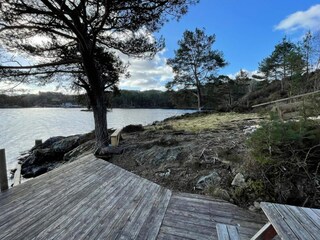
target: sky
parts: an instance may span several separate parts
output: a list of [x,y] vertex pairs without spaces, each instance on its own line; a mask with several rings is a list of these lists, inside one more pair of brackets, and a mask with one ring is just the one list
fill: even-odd
[[[273,50],[275,45],[281,41],[284,36],[293,41],[298,41],[308,30],[315,31],[320,30],[320,1],[311,0],[200,0],[200,3],[189,8],[189,12],[181,18],[179,22],[173,21],[166,23],[159,33],[154,33],[156,37],[162,36],[165,38],[166,48],[159,52],[152,61],[137,59],[129,59],[130,63],[129,70],[131,77],[127,79],[121,79],[120,84],[120,89],[145,90],[154,89],[161,90],[165,90],[165,84],[173,78],[173,74],[171,68],[166,65],[166,59],[174,57],[174,52],[178,47],[177,43],[182,37],[184,30],[193,30],[196,28],[204,28],[207,35],[216,34],[216,41],[213,48],[222,51],[226,60],[229,64],[218,73],[233,76],[241,69],[244,69],[250,72],[256,71],[261,60],[269,55]],[[18,86],[29,89],[30,92],[45,91],[52,91],[56,90],[55,84],[39,88],[33,86]],[[68,90],[62,89],[58,90],[68,92]]]

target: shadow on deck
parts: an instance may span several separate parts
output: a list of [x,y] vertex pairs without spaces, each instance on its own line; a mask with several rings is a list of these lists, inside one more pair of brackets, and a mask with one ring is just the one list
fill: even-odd
[[79,160],[63,166],[48,173],[31,180],[0,194],[0,239],[130,239],[218,239],[215,227],[217,223],[222,223],[241,226],[242,232],[239,233],[244,239],[248,239],[255,234],[266,221],[262,215],[249,212],[227,202],[198,195],[173,192],[103,160],[96,159],[92,154]]

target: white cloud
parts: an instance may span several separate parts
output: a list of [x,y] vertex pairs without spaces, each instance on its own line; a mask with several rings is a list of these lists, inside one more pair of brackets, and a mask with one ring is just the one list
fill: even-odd
[[58,86],[58,84],[53,83],[45,85],[46,86],[39,86],[34,84],[30,84],[17,82],[11,82],[4,81],[0,82],[0,94],[5,94],[9,95],[14,94],[28,94],[26,93],[33,94],[37,94],[39,91],[44,92],[60,92],[66,94],[70,94],[71,90],[66,87],[60,86]]
[[[261,72],[260,74],[258,70],[255,70],[251,71],[244,69],[241,70],[249,75],[247,76],[251,78],[253,75],[257,75],[261,76]],[[231,79],[235,79],[238,74],[240,74],[240,69],[238,72],[231,74],[226,75]]]
[[[165,86],[166,82],[172,80],[174,75],[171,67],[166,64],[166,60],[167,60],[164,56],[165,50],[158,52],[152,60],[148,59],[128,58],[127,56],[119,54],[120,58],[125,62],[130,62],[128,70],[130,73],[130,77],[121,79],[119,85],[120,89],[133,89],[142,91],[151,89],[165,91]],[[14,87],[15,92],[23,93],[37,93],[40,91],[57,91],[65,93],[72,93],[72,91],[64,87],[56,88],[60,83],[54,83],[43,86],[38,86],[34,84],[26,84],[22,83],[17,86],[15,86],[17,83],[0,82],[0,93],[9,93],[12,87]]]
[[312,31],[320,30],[320,3],[309,8],[308,10],[304,11],[299,11],[292,14],[288,16],[277,25],[275,27],[276,30],[284,30],[290,32],[292,32],[298,30],[314,30]]
[[121,56],[124,61],[130,61],[129,71],[131,76],[127,79],[121,79],[119,86],[121,89],[125,88],[129,89],[150,90],[150,89],[165,90],[164,86],[167,81],[172,80],[173,76],[172,68],[166,65],[166,59],[164,56],[165,49],[155,55],[154,59],[150,60],[146,59],[136,59],[132,58],[128,59],[127,57]]

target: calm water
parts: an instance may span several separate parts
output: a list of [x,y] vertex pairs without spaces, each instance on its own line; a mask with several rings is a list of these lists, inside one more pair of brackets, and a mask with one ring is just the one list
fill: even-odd
[[[85,133],[90,131],[94,128],[92,112],[82,112],[77,108],[23,108],[19,109],[0,109],[0,149],[6,149],[7,163],[8,169],[14,168],[16,164],[16,160],[20,153],[30,149],[34,144],[34,139],[42,139],[43,141],[53,136],[66,136],[74,134]],[[141,124],[145,125],[157,121],[173,116],[181,115],[193,111],[189,110],[175,110],[153,109],[113,109],[108,115],[108,128],[116,128],[123,127],[130,124]]]

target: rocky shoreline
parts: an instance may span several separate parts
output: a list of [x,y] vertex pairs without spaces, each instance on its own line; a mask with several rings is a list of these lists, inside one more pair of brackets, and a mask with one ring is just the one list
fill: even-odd
[[[178,129],[171,124],[199,117],[206,117],[207,113],[202,114],[189,114],[185,116],[173,118],[147,126],[135,125],[129,125],[123,129],[121,142],[119,147],[110,151],[101,152],[99,157],[104,159],[125,169],[170,189],[176,191],[205,194],[232,202],[244,207],[248,207],[255,211],[259,209],[257,196],[252,196],[246,201],[238,199],[237,189],[246,187],[248,179],[242,167],[248,153],[245,142],[248,135],[261,119],[257,117],[249,118],[244,118],[222,122],[212,129],[206,129],[198,131],[190,131]],[[79,156],[94,152],[94,132],[86,134],[63,137],[59,136],[50,138],[38,146],[31,149],[29,153],[18,160],[22,165],[21,175],[25,178],[35,177],[71,161],[75,161]]]
[[51,137],[41,144],[32,148],[28,153],[18,159],[18,163],[22,164],[21,165],[21,175],[25,178],[31,178],[36,177],[53,169],[67,162],[75,161],[79,156],[92,151],[95,143],[94,139],[94,135],[92,132],[87,134],[75,135],[66,137],[60,136]]

